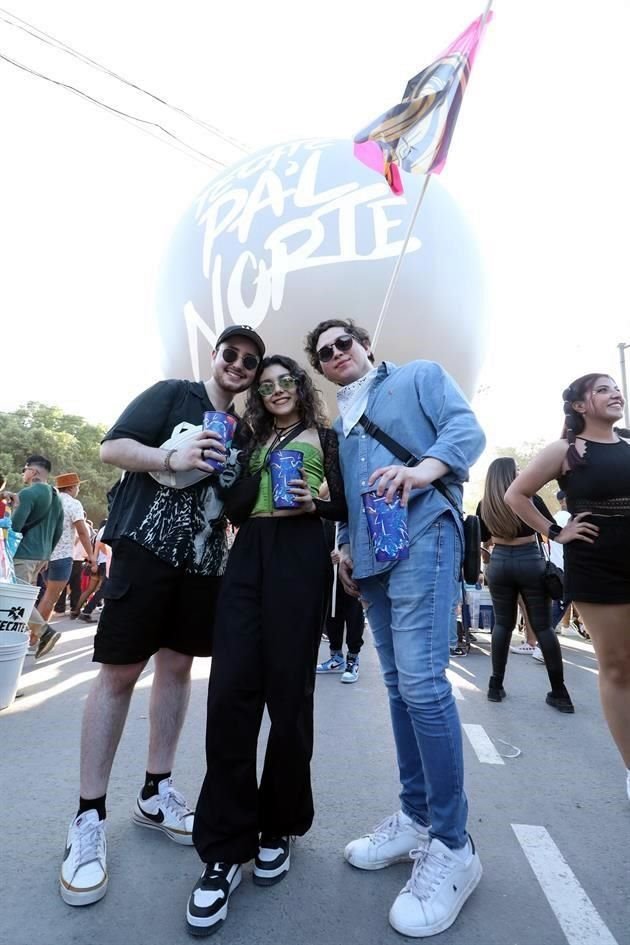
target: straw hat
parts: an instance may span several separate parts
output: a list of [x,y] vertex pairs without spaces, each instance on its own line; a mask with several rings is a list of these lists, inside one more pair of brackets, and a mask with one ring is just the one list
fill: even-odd
[[57,489],[62,489],[71,487],[85,482],[84,480],[80,480],[78,475],[73,472],[59,475],[55,477],[55,485]]

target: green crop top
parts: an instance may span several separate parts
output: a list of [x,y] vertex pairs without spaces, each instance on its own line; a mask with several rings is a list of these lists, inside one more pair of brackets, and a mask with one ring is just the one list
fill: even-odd
[[[319,449],[309,443],[302,442],[297,439],[290,443],[287,448],[301,450],[304,455],[304,468],[309,486],[313,497],[317,498],[320,487],[325,477],[323,456]],[[271,481],[271,471],[267,468],[262,471],[259,491],[255,506],[250,514],[255,515],[262,512],[268,513],[273,512]],[[269,447],[259,447],[253,453],[250,460],[249,468],[250,474],[258,471],[265,461]]]

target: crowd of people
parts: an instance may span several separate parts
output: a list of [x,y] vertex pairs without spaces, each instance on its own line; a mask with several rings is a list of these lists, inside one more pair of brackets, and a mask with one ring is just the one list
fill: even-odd
[[[483,432],[458,384],[437,363],[419,360],[403,365],[375,362],[368,333],[350,319],[329,319],[316,325],[306,339],[305,353],[315,375],[336,386],[339,415],[330,427],[321,397],[305,367],[283,354],[267,356],[263,339],[250,326],[230,325],[217,339],[207,381],[162,380],[135,398],[107,433],[101,446],[101,459],[123,471],[104,523],[91,534],[79,499],[80,476],[65,472],[50,484],[51,462],[34,454],[23,465],[24,487],[17,496],[5,493],[15,529],[24,535],[15,560],[17,578],[34,584],[41,574],[45,588],[29,623],[36,659],[50,652],[60,636],[48,622],[69,584],[71,615],[91,622],[95,608],[104,601],[94,640],[94,661],[100,664],[83,713],[78,804],[70,823],[60,875],[61,897],[77,907],[101,900],[108,886],[106,835],[108,781],[136,682],[150,658],[154,660],[146,770],[131,812],[136,823],[196,849],[203,868],[184,909],[190,934],[209,935],[224,923],[245,862],[253,861],[253,882],[273,886],[289,873],[293,840],[309,831],[315,811],[311,775],[315,676],[338,673],[345,684],[357,681],[365,628],[369,624],[387,692],[400,781],[400,808],[344,848],[344,858],[354,868],[373,871],[406,860],[412,873],[388,912],[392,928],[411,937],[430,937],[450,927],[483,875],[480,857],[468,830],[461,725],[446,670],[451,656],[463,560],[462,487],[486,443]],[[602,707],[625,766],[630,799],[630,560],[624,552],[630,533],[630,432],[616,427],[623,414],[623,397],[610,377],[591,373],[574,381],[563,393],[565,424],[562,435],[520,472],[510,457],[491,462],[479,508],[485,575],[494,610],[488,700],[499,704],[508,696],[505,679],[509,651],[539,653],[550,677],[546,703],[563,714],[576,711],[565,685],[558,633],[576,611],[591,637],[599,663]],[[195,809],[174,786],[172,769],[189,699],[192,659],[211,655],[206,736],[206,772]],[[405,508],[408,537],[404,555],[378,559],[366,522],[364,496],[371,492]],[[289,483],[290,507],[276,507],[270,455],[287,447],[301,451],[301,467]],[[202,427],[206,411],[234,412],[234,397],[246,393],[245,409],[227,449],[218,431]],[[563,602],[551,601],[544,544],[564,574]],[[564,508],[554,517],[537,493],[557,479]],[[255,770],[263,709],[271,721],[261,780]],[[529,635],[520,647],[510,646],[520,605]],[[174,442],[171,435],[182,421],[200,431]],[[330,657],[316,664],[322,631],[330,643]],[[396,456],[400,443],[414,460],[404,464]]]

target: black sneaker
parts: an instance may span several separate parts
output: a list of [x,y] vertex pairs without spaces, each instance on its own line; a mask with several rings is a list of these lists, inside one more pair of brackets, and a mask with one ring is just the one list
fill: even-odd
[[61,634],[47,625],[39,640],[35,654],[35,660],[39,659],[50,652],[60,638]]
[[492,676],[489,681],[489,689],[488,687],[487,697],[489,701],[497,703],[501,702],[506,696],[506,692],[502,684],[498,681],[496,677]]
[[259,851],[255,859],[253,874],[254,884],[266,886],[273,885],[281,881],[286,875],[290,866],[291,837],[287,836],[275,837],[264,834],[261,835]]
[[217,931],[226,919],[230,896],[240,884],[242,876],[240,864],[215,863],[207,864],[200,878],[193,888],[188,901],[186,915],[188,931],[194,935],[200,936],[209,935]]
[[78,614],[78,619],[79,619],[85,622],[90,623],[94,622],[92,617],[90,613],[84,612]]
[[563,713],[569,714],[573,714],[575,710],[569,694],[565,690],[565,693],[556,694],[553,692],[549,692],[546,697],[546,703],[552,707]]

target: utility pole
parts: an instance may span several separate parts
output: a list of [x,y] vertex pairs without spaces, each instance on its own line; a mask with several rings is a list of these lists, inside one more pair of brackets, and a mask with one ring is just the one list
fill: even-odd
[[630,344],[626,343],[619,343],[618,346],[620,358],[621,377],[622,389],[625,403],[624,412],[625,427],[630,427],[630,411],[628,401],[628,389],[626,373],[625,354],[625,349],[630,347]]

